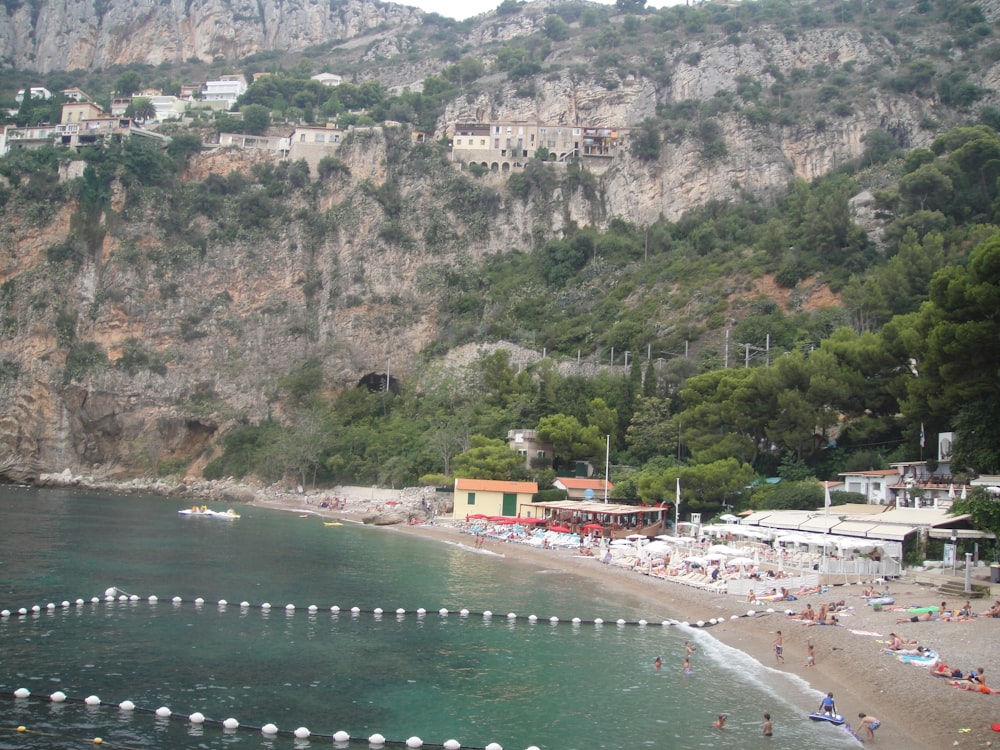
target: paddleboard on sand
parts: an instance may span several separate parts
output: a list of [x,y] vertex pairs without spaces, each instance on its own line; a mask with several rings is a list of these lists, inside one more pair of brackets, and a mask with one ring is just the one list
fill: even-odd
[[845,720],[842,715],[831,715],[817,712],[809,713],[809,718],[814,721],[825,721],[837,725],[843,724]]

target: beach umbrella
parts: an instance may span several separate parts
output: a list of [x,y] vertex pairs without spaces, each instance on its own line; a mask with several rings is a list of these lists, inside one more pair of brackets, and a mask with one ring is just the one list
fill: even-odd
[[956,496],[955,491],[954,485],[955,484],[951,483],[948,490],[948,495],[949,499],[954,500]]
[[594,531],[603,531],[603,527],[601,524],[593,523],[589,523],[584,525],[583,529],[585,532]]
[[716,552],[709,552],[704,555],[704,558],[708,561],[718,561],[724,559],[725,555],[724,553]]
[[653,541],[643,547],[643,551],[649,554],[663,554],[670,551],[671,547],[664,541]]
[[963,484],[961,492],[960,497],[963,500],[967,499],[967,485]]
[[747,557],[736,557],[729,559],[727,564],[741,567],[745,567],[756,564],[753,560]]
[[713,545],[708,548],[707,552],[714,553],[730,554],[732,551],[730,547],[726,545]]
[[562,533],[569,533],[570,529],[565,526],[556,525],[549,527],[549,531],[557,532]]
[[523,524],[530,525],[537,525],[546,523],[545,519],[539,518],[531,518],[527,517],[523,518],[518,517],[517,521]]
[[738,523],[740,519],[736,516],[732,514],[724,514],[718,519],[727,523],[732,524]]
[[705,558],[697,556],[684,557],[683,562],[687,563],[691,565],[698,565],[703,567],[707,565],[707,561]]

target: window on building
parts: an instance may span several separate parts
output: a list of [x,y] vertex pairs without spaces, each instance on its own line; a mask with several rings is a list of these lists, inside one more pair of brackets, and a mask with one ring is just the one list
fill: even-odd
[[546,458],[546,452],[543,450],[538,450],[536,453],[536,457],[540,459],[542,459]]
[[480,139],[479,145],[481,146],[485,146],[486,144],[486,139]]
[[456,139],[456,144],[457,146],[461,146],[462,144],[462,140],[463,139],[460,138]]
[[475,493],[473,492],[468,492],[467,495],[467,505],[475,505]]
[[325,142],[325,135],[323,134],[315,134],[314,138],[315,142]]
[[303,132],[303,134],[300,134],[300,142],[305,142],[306,138],[306,136]]

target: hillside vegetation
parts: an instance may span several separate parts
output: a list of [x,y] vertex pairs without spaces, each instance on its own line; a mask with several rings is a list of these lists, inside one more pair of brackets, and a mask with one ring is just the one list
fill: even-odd
[[[262,52],[248,59],[48,74],[50,88],[69,80],[97,91],[177,83],[197,71],[274,68],[241,99],[241,116],[205,114],[160,129],[173,138],[166,148],[132,139],[72,155],[55,148],[13,152],[1,160],[0,331],[13,345],[0,356],[0,469],[11,478],[92,465],[109,474],[256,475],[266,480],[401,485],[465,475],[553,480],[551,466],[524,467],[502,442],[509,429],[534,428],[555,444],[558,470],[588,460],[602,472],[608,441],[617,497],[669,500],[678,475],[691,491],[694,510],[744,504],[756,476],[778,474],[789,481],[754,504],[814,505],[820,478],[918,456],[920,432],[957,431],[955,470],[964,474],[998,470],[998,300],[1000,121],[989,79],[997,57],[993,24],[979,3],[754,3],[647,10],[572,3],[521,6],[508,0],[490,17],[457,24],[438,17],[380,32],[370,43]],[[605,98],[590,111],[596,117],[641,116],[608,172],[596,175],[579,159],[553,165],[542,151],[507,176],[450,162],[447,129],[476,107],[513,117],[525,107],[554,108],[568,79]],[[336,152],[312,171],[306,163],[201,146],[218,131],[260,130],[300,121],[354,126]],[[767,142],[781,168],[754,192],[740,163]],[[691,184],[726,188],[687,196],[683,214],[653,214],[667,184]],[[807,182],[780,154],[807,154],[836,167]],[[391,374],[400,387],[376,393],[354,385],[369,371]],[[330,90],[308,79],[319,68],[335,68],[354,81]],[[11,119],[34,122],[56,101],[23,105]],[[613,98],[639,81],[648,93],[618,107]],[[719,72],[733,56],[755,61],[727,80]],[[419,73],[420,88],[390,93],[390,86]],[[774,58],[792,48],[815,65]],[[840,47],[870,58],[841,61]],[[415,143],[411,128],[436,137]]]

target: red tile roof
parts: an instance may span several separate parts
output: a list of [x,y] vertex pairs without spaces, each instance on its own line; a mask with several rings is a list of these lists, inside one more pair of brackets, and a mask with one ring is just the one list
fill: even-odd
[[467,478],[456,478],[455,483],[455,490],[498,492],[525,494],[535,494],[538,490],[537,482],[525,482],[494,480],[487,480]]

